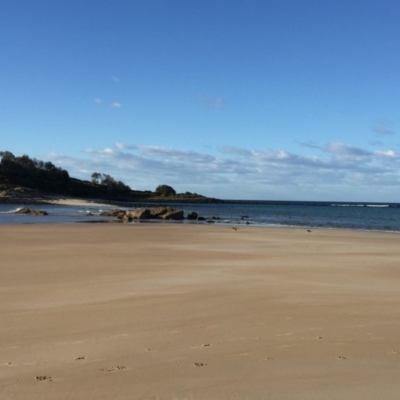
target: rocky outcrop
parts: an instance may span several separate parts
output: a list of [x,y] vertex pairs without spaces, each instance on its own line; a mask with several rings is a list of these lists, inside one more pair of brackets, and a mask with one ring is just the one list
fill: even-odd
[[101,213],[100,216],[108,216],[115,217],[119,220],[126,222],[130,222],[136,219],[142,220],[151,219],[176,220],[184,220],[184,212],[181,210],[177,210],[172,207],[168,206],[163,207],[145,208],[130,210],[125,211],[118,209],[109,210]]
[[170,211],[162,215],[161,218],[165,220],[183,220],[184,218],[184,212],[182,211],[172,210],[174,211]]
[[150,208],[150,213],[153,219],[154,218],[162,218],[167,214],[173,212],[175,212],[175,210],[173,207],[169,206],[160,206],[162,207],[158,207]]
[[135,219],[148,219],[152,218],[152,216],[150,210],[145,208],[145,209],[130,210],[126,211],[125,210],[125,214],[130,220]]
[[47,215],[49,214],[45,211],[41,210],[37,210],[29,208],[21,208],[14,213],[17,214],[24,214],[29,215],[42,216]]
[[111,209],[113,210],[108,210],[101,213],[100,212],[100,216],[113,217],[121,218],[124,216],[125,212],[125,211],[118,209]]
[[30,204],[28,205],[37,204],[47,204],[46,200],[39,191],[32,189],[20,187],[13,188],[4,190],[0,190],[0,203],[7,204]]

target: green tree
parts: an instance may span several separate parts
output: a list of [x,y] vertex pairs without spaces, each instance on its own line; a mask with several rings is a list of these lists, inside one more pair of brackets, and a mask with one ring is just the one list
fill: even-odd
[[91,175],[92,181],[93,183],[100,184],[107,187],[110,190],[125,191],[129,191],[131,190],[129,186],[124,184],[122,181],[116,181],[111,175],[95,172]]
[[96,184],[100,184],[101,182],[101,175],[103,174],[96,172],[94,172],[91,176],[92,182]]
[[157,187],[155,191],[158,195],[165,197],[172,196],[176,195],[176,191],[170,186],[163,184]]

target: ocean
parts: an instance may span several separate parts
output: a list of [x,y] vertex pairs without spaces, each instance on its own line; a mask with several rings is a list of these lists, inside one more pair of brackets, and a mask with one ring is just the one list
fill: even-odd
[[[192,210],[200,216],[204,217],[209,221],[200,223],[230,224],[234,225],[249,224],[258,226],[275,227],[334,228],[360,230],[368,230],[394,232],[400,232],[400,203],[325,202],[247,201],[230,201],[220,204],[200,204],[176,203],[170,205],[177,209],[184,210],[186,216]],[[28,205],[0,204],[0,224],[50,224],[96,222],[108,221],[113,218],[100,217],[100,212],[117,207],[113,206],[71,206],[49,205]],[[28,207],[48,211],[49,216],[40,216],[18,215],[14,214],[17,208]],[[89,212],[93,216],[88,216]]]

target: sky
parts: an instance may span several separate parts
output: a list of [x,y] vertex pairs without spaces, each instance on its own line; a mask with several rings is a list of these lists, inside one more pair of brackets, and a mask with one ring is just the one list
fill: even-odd
[[400,108],[400,23],[400,2],[395,0],[50,0],[1,0],[0,8],[0,150],[52,162],[68,171],[72,177],[89,180],[93,172],[107,173],[136,190],[153,190],[160,184],[168,184],[180,193],[187,191],[224,199],[400,202],[400,195]]

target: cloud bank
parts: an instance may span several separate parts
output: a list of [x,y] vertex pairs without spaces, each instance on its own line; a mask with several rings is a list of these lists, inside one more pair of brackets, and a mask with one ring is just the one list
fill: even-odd
[[315,143],[300,143],[315,154],[309,155],[297,154],[281,150],[272,149],[261,151],[228,146],[208,152],[203,152],[157,146],[116,143],[113,147],[102,149],[85,149],[83,158],[75,158],[52,154],[48,156],[55,164],[67,169],[71,175],[83,179],[89,179],[93,171],[107,173],[139,190],[154,190],[157,185],[163,183],[171,185],[178,191],[189,191],[226,199],[316,200],[371,201],[398,201],[398,189],[400,182],[400,154],[392,149],[371,151],[339,142],[331,142],[321,146]]

